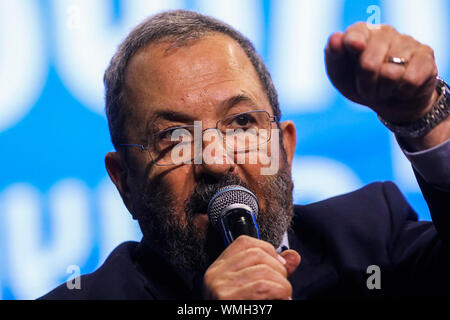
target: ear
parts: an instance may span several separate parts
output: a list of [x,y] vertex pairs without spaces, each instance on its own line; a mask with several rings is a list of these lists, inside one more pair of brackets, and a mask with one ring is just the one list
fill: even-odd
[[121,156],[118,152],[108,152],[105,157],[105,165],[108,173],[111,179],[117,188],[127,208],[130,204],[129,200],[130,198],[130,189],[128,185],[128,171],[125,165]]
[[286,152],[287,160],[289,164],[290,168],[292,165],[293,157],[295,152],[296,142],[296,131],[295,124],[291,121],[288,120],[281,123],[280,126],[282,131],[283,137],[283,142],[284,148]]

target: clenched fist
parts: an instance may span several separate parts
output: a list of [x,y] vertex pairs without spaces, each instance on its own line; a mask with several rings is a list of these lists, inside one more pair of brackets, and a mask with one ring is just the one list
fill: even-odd
[[248,299],[250,300],[277,299],[284,300],[291,299],[292,295],[292,288],[290,283],[287,278],[294,272],[300,262],[300,256],[295,250],[287,250],[278,255],[274,247],[267,242],[254,238],[246,236],[240,236],[225,249],[224,251],[208,269],[204,276],[204,298],[209,299],[232,300]]
[[[390,123],[406,124],[420,118],[430,110],[437,98],[436,85],[436,78],[438,71],[435,63],[433,50],[428,46],[419,42],[407,35],[397,32],[393,27],[386,25],[373,26],[360,22],[351,26],[343,33],[338,32],[331,35],[325,50],[327,73],[334,86],[346,97],[354,102],[368,106]],[[392,58],[396,61],[403,61],[406,63],[392,63]]]

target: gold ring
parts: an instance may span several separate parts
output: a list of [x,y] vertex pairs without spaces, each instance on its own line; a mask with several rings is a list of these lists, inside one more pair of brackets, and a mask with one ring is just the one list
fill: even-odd
[[391,63],[403,66],[405,66],[407,63],[405,59],[401,57],[397,57],[389,56],[387,60],[388,63]]

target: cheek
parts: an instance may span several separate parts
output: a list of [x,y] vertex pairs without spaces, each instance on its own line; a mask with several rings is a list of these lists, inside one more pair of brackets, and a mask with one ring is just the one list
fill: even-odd
[[179,167],[167,172],[163,178],[164,182],[168,187],[168,192],[170,192],[172,196],[174,209],[177,215],[178,222],[185,227],[189,224],[199,233],[204,234],[208,228],[209,222],[209,217],[205,214],[197,214],[188,221],[185,211],[186,200],[190,197],[194,189],[195,182],[193,181],[192,166],[187,165]]
[[184,205],[186,200],[193,191],[193,183],[190,172],[189,166],[181,166],[176,168],[170,169],[162,169],[166,171],[159,172],[161,179],[164,184],[167,188],[171,195],[174,202],[176,212],[182,212],[184,215]]
[[240,165],[240,171],[244,175],[244,180],[254,191],[259,201],[260,208],[264,211],[270,205],[276,202],[272,195],[273,191],[281,191],[279,190],[273,190],[275,181],[282,178],[280,176],[281,171],[289,170],[289,164],[284,160],[285,158],[283,155],[282,150],[279,148],[273,152],[278,156],[278,163],[275,163],[277,168],[275,168],[271,174],[265,175],[261,174],[261,168],[266,168],[270,165],[263,165],[259,163],[254,165],[246,164]]
[[264,202],[264,198],[267,196],[265,188],[266,182],[268,178],[267,176],[261,175],[261,171],[262,165],[258,163],[253,165],[251,164],[245,164],[239,165],[240,176],[254,193],[258,198],[260,204]]

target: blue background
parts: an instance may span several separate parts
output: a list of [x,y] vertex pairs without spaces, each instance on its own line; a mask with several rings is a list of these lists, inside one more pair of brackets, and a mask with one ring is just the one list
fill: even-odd
[[449,79],[450,46],[447,41],[449,2],[444,0],[423,1],[401,0],[394,1],[276,0],[231,0],[227,1],[191,0],[98,1],[88,0],[18,1],[0,0],[0,299],[34,299],[76,274],[75,270],[85,273],[95,270],[114,247],[122,241],[140,239],[140,230],[125,209],[104,168],[104,156],[112,147],[104,114],[102,78],[104,70],[116,47],[134,25],[150,14],[169,8],[192,9],[215,16],[232,24],[252,39],[268,65],[279,93],[284,119],[294,119],[298,132],[298,143],[293,170],[296,203],[306,203],[353,190],[373,181],[392,180],[399,186],[422,220],[430,220],[429,212],[413,176],[410,166],[398,148],[393,137],[367,108],[353,104],[340,96],[327,79],[323,62],[323,49],[330,33],[341,30],[357,21],[392,24],[401,32],[409,34],[434,48],[441,77]]

